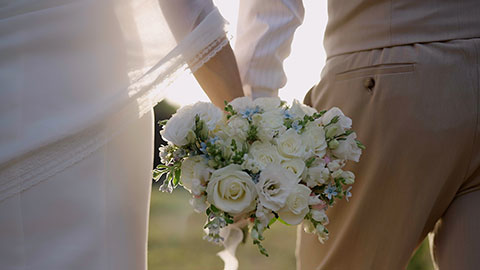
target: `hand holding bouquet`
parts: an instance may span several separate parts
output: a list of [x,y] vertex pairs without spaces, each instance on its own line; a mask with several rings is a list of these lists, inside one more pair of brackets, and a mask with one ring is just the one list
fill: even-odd
[[351,187],[355,178],[352,172],[342,170],[348,160],[358,161],[364,147],[356,138],[356,134],[351,129],[352,121],[337,108],[319,112],[296,101],[290,107],[277,98],[260,98],[253,100],[247,97],[242,97],[227,103],[224,112],[210,103],[201,102],[181,108],[167,121],[162,122],[163,128],[161,135],[168,145],[161,147],[160,154],[163,165],[159,165],[154,171],[154,179],[158,180],[164,173],[166,177],[160,189],[171,193],[176,186],[181,185],[193,195],[190,201],[196,212],[204,212],[208,218],[205,227],[207,232],[206,239],[219,244],[224,240],[220,235],[220,230],[234,222],[234,217],[241,217],[251,220],[250,233],[254,244],[258,246],[261,253],[268,256],[267,252],[261,243],[264,231],[277,221],[285,224],[296,225],[303,222],[306,231],[317,234],[321,243],[328,239],[328,219],[325,210],[334,204],[336,199],[349,199]]

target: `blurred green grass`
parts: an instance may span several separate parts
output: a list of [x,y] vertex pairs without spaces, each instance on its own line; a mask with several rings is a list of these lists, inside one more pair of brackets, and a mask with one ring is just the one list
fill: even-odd
[[[176,190],[171,194],[165,194],[158,191],[158,186],[154,185],[151,199],[148,264],[150,270],[223,270],[223,263],[216,253],[223,249],[202,239],[204,234],[202,228],[205,221],[204,215],[194,213],[188,202],[190,195],[184,190],[180,188]],[[237,257],[240,262],[239,270],[273,269],[278,270],[295,270],[295,257],[296,227],[277,224],[264,234],[267,240],[264,244],[271,256],[267,258],[261,255],[249,241],[246,245],[240,245],[237,251]],[[406,270],[433,270],[429,253],[428,242],[424,241],[412,258]]]

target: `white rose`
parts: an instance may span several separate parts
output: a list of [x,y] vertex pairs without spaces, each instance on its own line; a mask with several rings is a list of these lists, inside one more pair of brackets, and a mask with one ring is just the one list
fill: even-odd
[[325,137],[325,132],[324,128],[320,125],[320,121],[316,120],[318,121],[311,122],[307,125],[305,131],[301,134],[302,140],[306,145],[306,149],[312,154],[320,157],[324,156],[326,152],[327,144]]
[[[201,156],[192,156],[194,157],[189,157],[185,159],[182,163],[181,167],[180,184],[191,193],[195,192],[196,195],[201,195],[197,192],[204,192],[199,190],[201,185],[207,183],[210,173],[210,168],[208,167],[207,160]],[[196,190],[192,190],[193,187]]]
[[210,203],[222,210],[231,214],[239,214],[254,210],[255,208],[256,196],[257,196],[254,183],[251,178],[246,172],[242,171],[239,165],[232,164],[217,170],[212,173],[210,180],[207,186],[207,198]]
[[338,158],[358,162],[361,154],[362,154],[362,149],[358,147],[356,140],[356,133],[354,132],[345,138],[347,139],[339,142],[339,146],[333,150],[332,151],[333,154]]
[[254,105],[257,106],[266,112],[269,111],[278,109],[280,106],[281,102],[280,98],[276,97],[260,97],[253,100]]
[[350,129],[352,124],[352,120],[348,117],[344,115],[342,111],[338,108],[337,107],[333,107],[324,114],[321,119],[322,120],[322,124],[326,126],[327,125],[331,122],[333,118],[337,116],[339,117],[338,121],[334,124],[329,125],[326,129],[326,133],[327,137],[334,137],[332,136],[343,134],[346,130]]
[[211,103],[207,102],[198,102],[194,104],[193,103],[192,109],[194,113],[194,114],[199,116],[201,120],[203,120],[207,126],[209,130],[214,130],[217,125],[223,118],[223,112],[216,106]]
[[305,169],[305,163],[302,159],[298,158],[294,158],[292,159],[288,159],[281,161],[281,166],[290,171],[294,174],[300,179]]
[[350,185],[354,183],[355,181],[355,177],[354,173],[353,173],[350,171],[344,171],[342,175],[342,176],[345,180],[345,184]]
[[192,185],[190,190],[191,194],[196,195],[194,196],[199,196],[203,194],[205,192],[206,188],[206,183],[205,181],[201,181],[198,179],[193,179],[192,181]]
[[326,242],[328,239],[328,233],[325,232],[325,227],[321,224],[317,224],[316,229],[316,234],[318,235],[318,239],[322,244]]
[[284,123],[283,112],[279,109],[275,110],[271,110],[260,114],[256,114],[253,118],[254,124],[258,127],[257,131],[257,135],[260,140],[267,142],[271,140],[274,136],[274,135],[282,133],[286,129]]
[[270,165],[263,170],[260,174],[259,178],[259,182],[255,185],[258,193],[259,200],[263,207],[265,207],[274,211],[278,211],[280,208],[284,207],[286,200],[292,190],[292,187],[297,184],[299,180],[294,174],[289,171],[278,165]]
[[309,220],[304,220],[303,227],[305,232],[311,234],[316,232],[316,229],[312,222]]
[[307,179],[307,184],[309,187],[313,187],[319,185],[325,184],[329,179],[330,177],[330,173],[329,169],[324,167],[325,166],[314,166],[316,167],[312,167],[308,168]]
[[290,193],[287,199],[284,207],[278,211],[278,215],[287,223],[291,225],[296,225],[302,222],[302,221],[309,210],[308,202],[311,191],[307,186],[301,184],[297,184]]
[[319,195],[311,194],[311,196],[309,198],[309,203],[307,204],[314,206],[321,205],[325,203],[321,200]]
[[206,200],[206,196],[194,196],[189,201],[195,212],[200,213],[202,213],[206,211],[206,210],[209,206]]
[[246,96],[244,97],[240,97],[233,100],[229,103],[233,107],[236,112],[242,112],[246,110],[247,108],[251,108],[255,107],[255,106],[251,98]]
[[262,228],[266,228],[270,222],[274,217],[274,215],[271,211],[271,210],[264,208],[260,203],[257,205],[257,209],[255,215],[258,220],[259,220]]
[[231,138],[236,139],[237,142],[245,141],[247,136],[247,133],[250,127],[248,122],[249,121],[238,115],[233,115],[228,121],[225,130],[226,134]]
[[301,103],[297,100],[295,99],[292,104],[292,106],[288,109],[289,113],[295,117],[303,118],[306,115],[310,116],[317,112],[316,109],[313,108],[309,106],[307,106]]
[[268,143],[264,143],[259,141],[255,141],[250,147],[249,152],[249,156],[258,167],[261,171],[267,166],[271,164],[280,164],[281,158],[276,148],[272,144]]
[[218,122],[222,120],[223,116],[222,111],[211,103],[202,102],[198,102],[192,105],[188,105],[181,108],[169,119],[160,133],[163,139],[178,146],[186,145],[188,142],[189,133],[193,133],[193,129],[195,124],[195,116],[198,115],[205,123],[209,130],[213,130],[216,126]]
[[260,171],[260,167],[259,167],[258,163],[256,163],[254,159],[248,157],[248,155],[247,154],[245,158],[244,156],[244,160],[241,166],[243,170],[247,170],[251,172],[256,174],[257,173]]
[[336,171],[344,167],[345,164],[344,161],[340,160],[332,160],[334,161],[330,161],[327,165],[328,169],[332,172]]
[[326,214],[324,209],[320,210],[312,209],[311,211],[312,217],[315,221],[319,222],[324,225],[327,225],[329,222],[328,216]]
[[302,158],[305,154],[306,147],[299,134],[293,129],[289,129],[276,139],[277,147],[279,153],[283,156],[289,158],[298,157]]
[[188,144],[187,135],[189,132],[193,132],[192,129],[194,128],[195,120],[195,115],[192,109],[193,105],[189,105],[181,108],[167,121],[167,123],[160,132],[163,140],[170,142],[178,146],[182,146]]

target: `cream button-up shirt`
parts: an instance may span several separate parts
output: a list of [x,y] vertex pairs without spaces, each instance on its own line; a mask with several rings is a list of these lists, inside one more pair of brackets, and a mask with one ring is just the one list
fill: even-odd
[[283,62],[290,53],[291,45],[295,30],[302,24],[304,16],[303,0],[241,0],[240,3],[237,30],[237,40],[235,46],[235,51],[244,88],[245,94],[254,98],[265,96],[277,96],[279,88],[285,86],[287,80],[283,67]]

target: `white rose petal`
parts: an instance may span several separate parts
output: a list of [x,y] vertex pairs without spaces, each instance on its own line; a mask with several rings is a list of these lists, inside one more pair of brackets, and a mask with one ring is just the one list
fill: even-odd
[[[181,167],[180,184],[186,189],[192,193],[192,189],[194,180],[198,180],[197,185],[205,184],[208,180],[210,173],[210,168],[208,167],[207,160],[201,156],[192,156],[194,157],[189,157],[185,159],[182,163]],[[196,189],[198,190],[198,186]]]
[[248,121],[242,117],[238,115],[233,115],[228,121],[226,126],[224,130],[229,137],[236,140],[238,142],[246,141],[247,133],[250,127]]
[[260,222],[261,226],[264,228],[266,228],[271,220],[274,218],[274,214],[271,211],[271,210],[264,208],[261,204],[261,203],[257,205],[257,209],[255,215]]
[[312,218],[316,221],[322,223],[323,225],[327,225],[329,222],[328,216],[326,215],[325,210],[319,210],[313,209],[311,210]]
[[312,222],[309,220],[304,220],[303,227],[305,232],[311,234],[316,232],[316,229]]
[[314,166],[316,167],[311,167],[308,169],[307,178],[307,186],[312,187],[324,184],[328,181],[330,177],[330,173],[329,169],[324,167],[325,166]]
[[317,224],[316,228],[316,232],[318,236],[318,240],[323,244],[324,243],[328,240],[328,235],[325,231],[324,232],[325,228],[322,224]]
[[340,169],[344,167],[344,162],[341,160],[332,160],[334,161],[330,161],[327,165],[328,169],[332,172]]
[[279,109],[275,110],[271,110],[260,114],[257,114],[253,117],[254,123],[258,128],[257,131],[258,131],[257,135],[259,139],[265,142],[269,142],[276,134],[282,134],[286,129],[284,123],[283,112]]
[[292,104],[292,105],[288,111],[291,114],[295,117],[302,118],[306,115],[310,116],[317,112],[317,110],[309,106],[305,105],[301,103],[297,100],[295,99]]
[[280,208],[284,207],[286,200],[292,190],[292,187],[298,183],[299,179],[292,173],[279,165],[270,165],[265,168],[260,174],[259,181],[256,185],[259,200],[262,206],[274,211],[278,211]]
[[337,107],[333,107],[324,114],[321,119],[324,126],[328,125],[331,122],[334,117],[338,116],[339,118],[337,122],[337,123],[329,125],[327,128],[327,135],[330,135],[329,137],[342,134],[347,130],[351,128],[352,122],[352,120],[348,117],[344,115],[342,111],[338,108]]
[[255,210],[256,195],[255,185],[252,179],[246,172],[242,171],[241,166],[232,164],[217,170],[212,173],[210,180],[207,186],[207,198],[209,202],[225,212],[232,214],[240,214]]
[[181,108],[169,119],[160,133],[163,139],[178,146],[182,146],[188,144],[188,134],[193,132],[193,130],[195,123],[195,116],[198,115],[206,124],[209,130],[213,130],[216,126],[218,122],[222,120],[223,114],[221,110],[211,103],[203,102],[198,102],[192,105],[188,105]]
[[362,153],[362,149],[358,147],[356,140],[356,133],[354,132],[347,136],[345,140],[340,141],[340,142],[337,148],[336,148],[331,152],[338,158],[358,162],[360,157]]
[[326,153],[327,143],[325,137],[325,131],[321,125],[319,125],[320,121],[316,121],[308,123],[305,130],[302,134],[302,139],[306,145],[306,150],[312,154],[319,157],[323,157]]
[[345,184],[350,185],[354,183],[355,181],[355,177],[354,173],[353,173],[349,171],[344,171],[342,175],[342,176],[345,180]]
[[299,157],[302,158],[306,153],[306,146],[303,142],[300,135],[293,129],[289,129],[279,137],[276,140],[278,152],[283,156],[287,158]]
[[264,143],[259,141],[255,141],[250,147],[249,152],[249,158],[257,165],[260,170],[263,170],[267,166],[271,164],[280,164],[281,159],[282,159],[277,150],[272,144],[268,143]]
[[206,189],[205,182],[206,181],[201,181],[198,179],[193,179],[192,181],[192,185],[190,190],[189,190],[193,195],[198,196],[202,195]]
[[189,105],[183,107],[176,112],[167,122],[167,123],[160,132],[161,135],[164,140],[172,143],[178,146],[182,146],[188,144],[187,136],[188,132],[191,132],[194,127],[195,121],[195,115],[192,109],[193,105]]
[[221,121],[223,118],[223,112],[216,106],[211,103],[207,102],[196,102],[192,107],[193,112],[194,110],[195,115],[199,115],[200,119],[204,121],[207,126],[209,130],[214,130],[217,125],[217,123]]
[[290,193],[287,199],[284,207],[278,211],[279,216],[287,223],[291,225],[296,225],[302,222],[302,221],[309,210],[308,204],[311,191],[307,186],[301,184],[297,184]]
[[253,100],[254,105],[257,106],[266,112],[269,111],[278,109],[280,106],[281,102],[280,98],[276,97],[260,97]]
[[309,198],[309,203],[307,204],[312,205],[320,205],[324,203],[320,198],[320,196],[318,195],[311,195]]
[[235,111],[239,112],[243,112],[244,111],[248,108],[254,108],[255,106],[251,98],[246,96],[244,97],[240,97],[233,100],[229,103],[233,107]]
[[195,212],[200,213],[202,213],[206,211],[206,210],[209,206],[206,200],[206,196],[194,196],[189,201]]
[[290,171],[294,174],[300,179],[305,169],[305,163],[302,159],[298,158],[294,158],[292,159],[288,159],[281,161],[281,166]]

